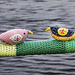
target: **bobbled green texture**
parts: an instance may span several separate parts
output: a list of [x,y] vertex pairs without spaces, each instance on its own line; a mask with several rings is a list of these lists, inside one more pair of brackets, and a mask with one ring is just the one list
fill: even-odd
[[25,41],[20,44],[17,44],[16,47],[16,56],[30,55],[39,54],[55,54],[66,53],[70,53],[75,52],[75,38],[74,40],[68,41],[64,41],[52,40],[38,41]]
[[66,52],[64,53],[71,53],[75,52],[75,39],[70,41],[65,41],[65,48]]

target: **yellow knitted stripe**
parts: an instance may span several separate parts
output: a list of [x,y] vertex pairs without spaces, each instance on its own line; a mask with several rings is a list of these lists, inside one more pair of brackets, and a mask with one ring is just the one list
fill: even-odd
[[16,56],[16,45],[8,45],[0,44],[0,56]]

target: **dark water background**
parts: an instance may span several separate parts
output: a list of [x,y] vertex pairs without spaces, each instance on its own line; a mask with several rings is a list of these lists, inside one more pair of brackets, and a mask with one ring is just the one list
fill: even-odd
[[[11,29],[22,28],[29,29],[33,31],[34,33],[34,35],[29,35],[27,39],[28,41],[32,40],[48,40],[48,39],[52,40],[53,38],[51,36],[50,32],[45,32],[46,28],[50,26],[54,23],[55,24],[63,24],[58,26],[62,27],[66,27],[75,31],[75,0],[0,0],[0,33],[2,33],[6,31]],[[0,57],[0,75],[75,75],[75,53],[71,53],[67,54],[55,54],[37,55],[29,55],[25,56],[11,57]]]

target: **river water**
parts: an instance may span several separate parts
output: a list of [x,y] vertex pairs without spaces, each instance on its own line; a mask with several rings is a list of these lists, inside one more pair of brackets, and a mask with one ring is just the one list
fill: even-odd
[[[0,0],[0,34],[8,30],[13,29],[21,29],[19,28],[25,29],[23,28],[28,29],[34,32],[34,35],[30,35],[29,33],[27,40],[26,38],[27,41],[46,40],[53,40],[53,38],[51,36],[50,32],[47,32],[45,31],[47,27],[56,25],[62,27],[66,27],[74,31],[75,31],[75,0]],[[66,54],[55,54],[37,55],[28,55],[24,56],[10,57],[0,57],[0,75],[75,75],[75,53],[70,53]]]

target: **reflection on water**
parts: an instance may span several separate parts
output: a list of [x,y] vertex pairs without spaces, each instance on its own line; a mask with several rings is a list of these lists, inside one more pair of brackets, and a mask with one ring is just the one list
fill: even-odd
[[[29,35],[27,39],[25,39],[29,41],[38,40],[48,40],[48,39],[52,40],[53,38],[51,36],[50,32],[47,32],[45,31],[47,27],[52,26],[54,26],[51,24],[56,24],[61,27],[66,27],[75,31],[74,23],[75,21],[75,1],[73,0],[0,0],[0,33],[2,33],[6,31],[11,29],[22,28],[28,29],[34,32],[34,35]],[[49,74],[54,75],[75,75],[75,53],[71,53],[73,54],[55,54],[37,55],[29,55],[25,56],[11,57],[0,57],[0,75],[51,75]],[[42,38],[41,36],[42,34]]]

